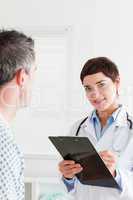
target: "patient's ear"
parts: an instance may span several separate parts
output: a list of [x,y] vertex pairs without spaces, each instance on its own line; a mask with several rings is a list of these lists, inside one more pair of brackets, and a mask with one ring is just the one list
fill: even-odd
[[25,70],[25,69],[22,68],[18,70],[15,75],[16,79],[16,82],[18,86],[23,87],[25,84],[27,80],[27,74]]

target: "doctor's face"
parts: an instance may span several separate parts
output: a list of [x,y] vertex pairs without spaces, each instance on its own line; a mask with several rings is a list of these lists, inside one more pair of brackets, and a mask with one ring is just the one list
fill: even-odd
[[98,72],[98,73],[90,75],[85,76],[83,80],[83,86],[84,86],[87,98],[94,108],[98,111],[104,111],[109,109],[115,105],[118,97],[118,90],[120,81],[118,77],[114,83],[112,80],[112,79],[106,76],[101,72]]

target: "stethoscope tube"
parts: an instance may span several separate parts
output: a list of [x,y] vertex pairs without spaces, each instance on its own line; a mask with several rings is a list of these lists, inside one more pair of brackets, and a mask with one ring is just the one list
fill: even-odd
[[130,130],[133,129],[133,123],[131,119],[129,119],[129,116],[127,112],[126,111],[127,119],[128,123],[129,121],[129,128]]

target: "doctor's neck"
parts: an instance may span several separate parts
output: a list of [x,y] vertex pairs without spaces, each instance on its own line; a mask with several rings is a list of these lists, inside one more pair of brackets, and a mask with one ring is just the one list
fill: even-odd
[[108,119],[112,114],[114,112],[120,107],[120,104],[118,103],[114,103],[114,104],[110,106],[110,107],[103,111],[96,110],[96,112],[98,116],[102,126],[106,125]]

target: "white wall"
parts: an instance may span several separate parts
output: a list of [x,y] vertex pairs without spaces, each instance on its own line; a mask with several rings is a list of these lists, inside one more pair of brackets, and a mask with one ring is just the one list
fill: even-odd
[[[83,112],[84,114],[87,103],[83,102],[81,86],[79,78],[79,73],[84,62],[87,58],[95,56],[108,56],[114,60],[118,65],[122,74],[123,83],[122,84],[122,99],[132,114],[133,112],[133,107],[132,103],[133,97],[133,82],[132,78],[133,54],[133,26],[132,21],[133,15],[132,8],[133,4],[132,0],[127,0],[123,1],[119,0],[71,0],[25,0],[21,1],[15,0],[10,1],[8,0],[1,0],[0,13],[0,21],[1,27],[10,27],[14,28],[18,27],[22,30],[43,30],[53,28],[72,27],[71,43],[69,63],[70,63],[71,69],[69,80],[71,80],[71,86],[69,89],[71,101],[71,106],[74,108],[78,108],[78,106],[83,104]],[[75,111],[70,119],[70,124],[76,119],[80,118]],[[26,139],[26,133],[22,136]],[[19,143],[19,132],[17,136]],[[87,110],[90,110],[89,105]],[[26,142],[30,142],[25,139]]]

